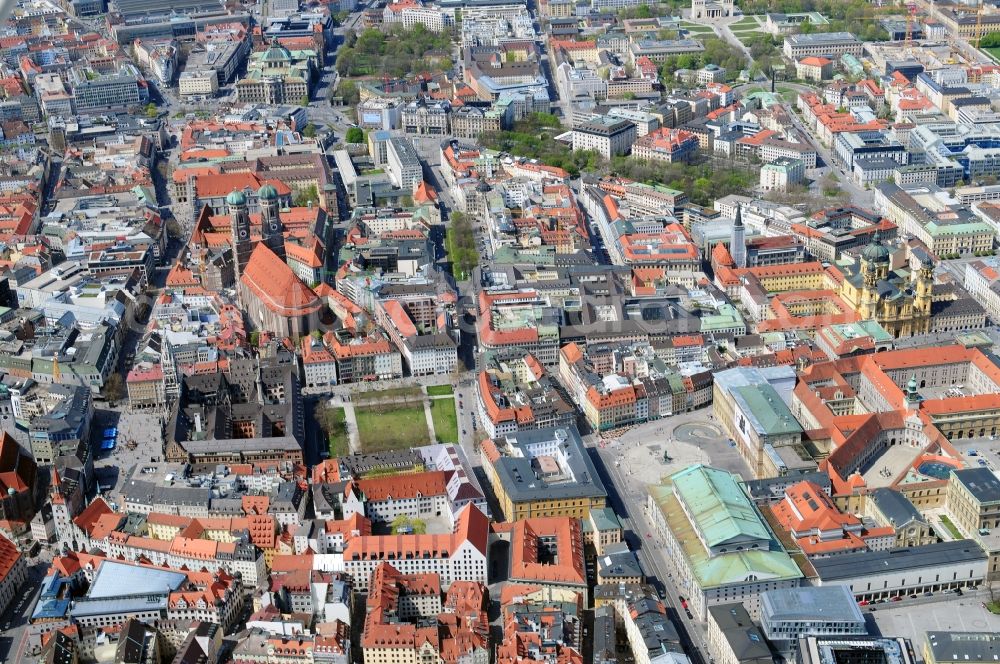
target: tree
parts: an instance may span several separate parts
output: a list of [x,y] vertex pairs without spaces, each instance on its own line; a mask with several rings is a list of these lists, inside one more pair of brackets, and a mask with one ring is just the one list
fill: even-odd
[[301,106],[305,107],[309,105],[309,98],[308,94],[305,94],[300,100],[300,106]]
[[347,130],[345,138],[347,143],[358,144],[363,143],[365,139],[364,131],[357,127],[352,127]]
[[321,402],[317,404],[316,415],[317,422],[321,429],[326,433],[328,438],[343,434],[346,430],[346,425],[344,419],[343,409],[338,407],[331,406],[325,402]]
[[312,123],[308,123],[302,130],[302,136],[309,138],[314,138],[317,133],[316,127]]
[[166,225],[166,230],[169,237],[173,239],[180,239],[183,233],[181,225],[174,219],[170,219]]
[[104,383],[103,389],[105,398],[112,403],[120,401],[125,395],[123,379],[120,374],[116,373],[110,375]]
[[319,196],[317,186],[313,184],[307,187],[297,190],[293,198],[293,204],[297,207],[306,207],[311,203],[314,205],[319,202]]
[[153,118],[157,117],[159,112],[157,106],[153,103],[149,103],[146,107],[145,111],[148,118]]
[[360,101],[360,93],[356,85],[353,81],[341,80],[336,92],[342,99],[344,104],[354,106]]
[[980,48],[994,48],[1000,46],[1000,32],[991,32],[982,36],[979,44]]
[[248,341],[250,346],[254,348],[259,347],[260,335],[260,331],[253,331],[249,334]]

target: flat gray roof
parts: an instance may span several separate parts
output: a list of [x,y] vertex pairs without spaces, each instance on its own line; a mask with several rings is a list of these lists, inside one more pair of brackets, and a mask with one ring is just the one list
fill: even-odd
[[828,621],[865,623],[864,617],[850,589],[845,585],[832,585],[820,587],[804,587],[772,590],[764,592],[761,596],[761,620],[776,621]]
[[979,467],[952,471],[956,477],[980,503],[987,503],[1000,502],[1000,480],[993,471],[984,467]]
[[914,548],[897,548],[884,551],[868,551],[815,559],[811,562],[819,576],[824,582],[855,578],[863,576],[914,569],[986,559],[986,555],[975,541],[967,539],[936,543]]
[[987,662],[994,663],[1000,660],[1000,634],[993,632],[969,632],[927,631],[926,636],[927,643],[935,659],[939,663],[947,661],[960,661],[964,663]]
[[[607,493],[575,426],[568,426],[521,431],[494,439],[499,449],[503,450],[507,445],[520,449],[521,456],[502,456],[493,465],[506,491],[513,502],[551,498],[607,497]],[[537,474],[532,464],[533,456],[529,450],[533,445],[557,440],[573,481],[551,482]]]

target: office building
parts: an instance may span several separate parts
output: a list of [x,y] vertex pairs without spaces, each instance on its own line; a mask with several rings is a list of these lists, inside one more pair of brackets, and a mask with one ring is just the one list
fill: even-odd
[[391,137],[386,143],[386,172],[392,185],[411,193],[423,180],[422,167],[419,158],[413,145],[408,139],[400,137]]
[[611,118],[600,118],[583,123],[572,130],[572,146],[574,151],[581,150],[593,150],[609,161],[612,157],[628,154],[637,136],[636,125],[630,121]]
[[865,619],[850,589],[842,584],[822,587],[806,587],[768,591],[761,594],[760,623],[762,632],[778,651],[787,655],[796,651],[800,639],[809,636],[862,636],[868,633]]
[[885,551],[869,551],[815,559],[811,561],[819,577],[819,585],[848,585],[857,600],[888,599],[929,592],[976,587],[985,580],[987,573],[987,555],[975,541],[967,539],[936,543],[916,548],[898,548]]
[[532,517],[567,516],[578,518],[587,517],[591,510],[606,507],[607,494],[575,426],[556,428],[521,430],[496,439],[487,439],[481,443],[483,466],[506,519],[510,521]]
[[863,43],[852,34],[847,32],[833,32],[827,33],[793,34],[785,37],[783,48],[783,52],[786,57],[797,61],[808,56],[815,56],[838,57],[844,54],[850,54],[857,57],[861,57],[863,50]]

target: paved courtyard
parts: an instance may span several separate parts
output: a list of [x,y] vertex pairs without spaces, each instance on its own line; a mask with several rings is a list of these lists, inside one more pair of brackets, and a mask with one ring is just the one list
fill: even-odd
[[862,474],[868,486],[873,488],[890,486],[898,475],[911,465],[920,452],[919,448],[906,445],[895,445],[889,447],[871,463],[870,467]]
[[[147,463],[151,461],[162,461],[164,452],[163,415],[150,412],[131,412],[99,408],[95,411],[94,428],[99,434],[102,429],[114,426],[118,429],[117,446],[111,451],[98,450],[95,454],[95,473],[97,481],[105,490],[110,489],[112,499],[117,499],[119,489],[131,466],[140,463]],[[128,449],[128,441],[134,441],[136,445],[135,449]]]
[[708,464],[734,472],[745,478],[749,478],[749,470],[735,448],[730,446],[727,439],[712,419],[707,409],[670,417],[636,426],[617,437],[605,439],[599,451],[607,466],[616,466],[636,480],[636,488],[644,495],[644,487],[653,484],[658,484],[664,478],[691,465],[700,463]]
[[882,605],[866,616],[877,625],[878,632],[886,636],[909,638],[918,652],[922,648],[925,631],[985,631],[1000,632],[1000,616],[989,613],[981,604],[989,597],[983,592],[959,597],[952,595],[936,598],[932,601],[894,606]]

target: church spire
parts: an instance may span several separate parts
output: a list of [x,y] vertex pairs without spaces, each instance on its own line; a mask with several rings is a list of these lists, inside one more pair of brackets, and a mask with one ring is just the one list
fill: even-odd
[[730,254],[736,267],[741,268],[746,268],[746,254],[745,231],[742,216],[742,204],[737,204],[734,222],[730,240]]

